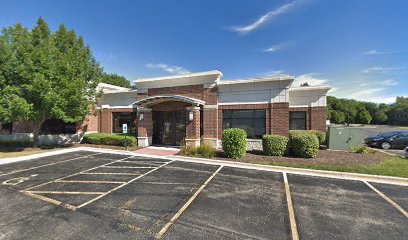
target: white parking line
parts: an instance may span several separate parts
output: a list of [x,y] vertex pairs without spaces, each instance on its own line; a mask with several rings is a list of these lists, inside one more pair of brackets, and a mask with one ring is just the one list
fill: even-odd
[[55,179],[41,184],[27,188],[23,190],[20,191],[22,192],[27,191],[31,189],[46,185],[52,183],[56,181],[61,180],[74,176],[85,173],[88,171],[90,171],[99,168],[99,167],[115,163],[116,162],[127,159],[134,157],[135,156],[131,156],[111,162],[98,166],[88,169],[82,171],[66,176],[65,176],[61,178]]
[[391,199],[388,197],[383,193],[377,189],[369,183],[367,181],[363,181],[365,184],[378,194],[392,205],[401,212],[404,216],[408,218],[408,213],[400,206]]
[[291,230],[292,240],[299,240],[299,236],[298,232],[297,227],[294,210],[291,196],[290,189],[288,181],[286,172],[282,172],[284,180],[285,188],[287,202],[288,210],[289,217]]
[[163,236],[167,231],[183,213],[191,204],[196,198],[203,190],[208,184],[223,167],[224,166],[220,166],[206,181],[182,207],[179,210],[163,228],[156,234],[156,238],[162,238]]
[[173,160],[157,167],[157,168],[151,170],[127,182],[112,189],[99,196],[76,207],[76,209],[83,207],[105,196],[127,185],[157,170],[173,162],[175,160]]
[[103,192],[83,192],[75,191],[71,192],[67,191],[26,191],[26,192],[42,194],[60,194],[64,195],[64,194],[81,195],[99,195],[105,193]]
[[155,168],[153,167],[141,167],[127,166],[101,166],[104,168],[121,168],[128,169],[137,168],[135,169],[140,168]]
[[63,183],[88,183],[93,184],[91,183],[100,184],[122,184],[127,182],[113,181],[94,181],[78,180],[58,180],[54,182]]
[[95,153],[97,154],[92,154],[84,156],[74,158],[61,161],[48,164],[46,164],[38,166],[25,169],[16,170],[14,171],[2,174],[0,174],[0,176],[8,175],[10,174],[22,172],[30,170],[39,168],[53,165],[57,164],[71,161],[75,160],[92,156],[103,154],[104,153]]

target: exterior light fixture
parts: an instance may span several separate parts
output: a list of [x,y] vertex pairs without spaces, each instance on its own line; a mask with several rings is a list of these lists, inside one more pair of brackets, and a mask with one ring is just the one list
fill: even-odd
[[194,115],[192,111],[190,111],[189,114],[189,120],[190,122],[193,121],[194,117]]
[[144,114],[142,113],[141,114],[140,112],[139,119],[141,122],[144,118]]

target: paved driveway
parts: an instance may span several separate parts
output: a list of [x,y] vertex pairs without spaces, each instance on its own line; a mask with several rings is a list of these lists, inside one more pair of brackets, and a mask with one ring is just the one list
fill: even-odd
[[375,239],[408,239],[408,187],[282,173],[278,172],[253,170],[162,159],[81,151],[15,163],[0,165],[0,239],[193,239],[298,239]]

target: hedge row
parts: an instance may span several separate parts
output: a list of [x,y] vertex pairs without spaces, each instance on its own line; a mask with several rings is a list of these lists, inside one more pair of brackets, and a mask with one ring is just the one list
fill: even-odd
[[284,136],[274,135],[264,135],[262,138],[262,143],[263,151],[265,155],[274,156],[283,156],[285,153],[287,149],[289,139],[288,138]]
[[292,152],[297,156],[307,158],[315,158],[317,155],[319,147],[319,140],[315,132],[309,131],[290,131],[289,137],[289,141],[290,145],[292,148]]
[[[82,142],[84,143],[100,145],[110,145],[121,146],[125,146],[125,136],[123,135],[114,134],[98,133],[90,133],[92,134],[88,134],[84,135]],[[137,140],[135,137],[131,136],[126,136],[127,147],[128,146],[137,146]]]
[[224,152],[224,153],[228,158],[239,159],[237,158],[242,158],[246,153],[247,135],[245,131],[245,130],[237,128],[231,128],[229,129],[225,129],[222,133],[222,148]]

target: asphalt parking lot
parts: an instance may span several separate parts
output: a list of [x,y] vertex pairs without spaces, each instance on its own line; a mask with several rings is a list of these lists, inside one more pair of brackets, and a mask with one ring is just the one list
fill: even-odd
[[408,239],[408,186],[402,186],[290,174],[278,172],[254,170],[138,156],[79,151],[8,164],[0,165],[0,239],[207,239],[297,239],[381,239]]

